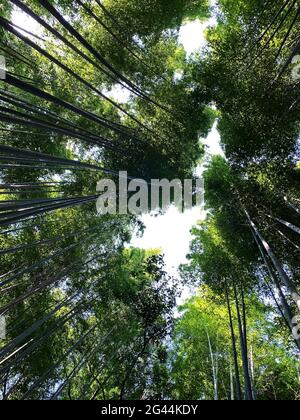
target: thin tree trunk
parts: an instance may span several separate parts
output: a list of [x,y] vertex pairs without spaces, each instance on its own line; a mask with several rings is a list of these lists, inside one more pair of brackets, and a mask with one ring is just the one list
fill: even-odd
[[286,203],[288,206],[299,214],[300,214],[300,209],[295,205],[289,201],[288,201],[287,197],[284,197],[284,199]]
[[[293,317],[291,309],[281,288],[281,286],[277,278],[276,274],[274,274],[272,269],[263,250],[262,246],[259,242],[257,237],[256,239],[255,235],[254,238],[256,242],[263,259],[264,262],[269,274],[269,276],[276,288],[280,299],[283,310],[283,311],[282,315],[288,326],[291,332],[292,332],[293,326],[293,320],[292,322]],[[295,336],[294,338],[297,346],[300,351],[300,339],[295,339]],[[280,311],[282,310],[281,309],[278,304],[275,296],[273,296],[274,299]],[[272,294],[273,295],[273,291]]]
[[296,233],[300,235],[300,228],[296,226],[291,223],[286,221],[279,218],[274,218],[274,220],[278,221],[278,222],[292,230]]
[[25,4],[18,0],[11,0],[12,4],[13,3],[30,16],[35,20],[47,30],[60,40],[67,46],[81,57],[91,64],[110,79],[114,81],[115,83],[119,83],[122,87],[126,88],[133,93],[136,93],[133,89],[127,86],[116,77],[104,68],[98,65],[98,63],[93,60],[87,55],[84,53],[56,30],[39,16],[35,13]]
[[255,377],[254,359],[253,356],[253,348],[251,345],[250,350],[249,368],[251,377],[252,388],[253,396],[253,400],[256,400],[256,394]]
[[261,57],[266,48],[270,45],[271,42],[279,31],[282,26],[292,11],[297,1],[298,0],[293,0],[293,1],[289,8],[281,19],[279,23],[274,31],[263,46],[251,64],[252,64],[260,57]]
[[231,307],[230,303],[228,286],[226,283],[226,289],[225,289],[228,311],[230,327],[232,344],[232,348],[233,356],[235,371],[235,376],[236,388],[237,400],[242,400],[242,393],[240,379],[238,360],[238,357],[236,345],[236,341],[233,322]]
[[292,245],[299,251],[300,251],[300,246],[299,246],[287,237],[283,232],[278,229],[276,229],[280,236],[281,236],[288,242]]
[[295,25],[300,14],[300,7],[299,7],[296,14],[295,15],[291,24],[281,44],[277,54],[275,58],[275,62],[276,62],[280,55],[291,33],[291,32]]
[[275,255],[269,245],[259,231],[254,223],[251,219],[245,208],[244,211],[252,229],[253,235],[257,237],[260,242],[268,255],[277,271],[280,278],[287,288],[297,306],[297,307],[300,312],[300,296],[297,289],[286,273],[283,269],[280,263]]
[[278,18],[284,10],[288,4],[289,4],[291,0],[286,0],[279,10],[268,25],[266,29],[265,29],[263,33],[259,38],[257,42],[259,42],[263,39],[270,29],[274,24]]
[[242,356],[243,366],[245,385],[245,396],[246,400],[253,400],[252,393],[251,381],[250,379],[248,361],[247,353],[246,344],[244,340],[244,333],[242,324],[242,320],[240,310],[237,292],[236,286],[233,281],[234,289],[234,291],[236,306],[238,322],[240,341],[241,352]]
[[214,355],[210,338],[208,330],[206,330],[208,341],[210,355],[212,367],[213,382],[214,390],[214,400],[216,401],[219,399],[218,394],[218,356],[216,353],[216,361]]
[[235,399],[234,387],[233,376],[233,371],[231,361],[230,364],[230,389],[231,401],[234,401]]
[[[71,111],[76,114],[84,117],[100,125],[110,129],[114,129],[111,121],[104,119],[104,118],[83,109],[77,107],[69,103],[46,92],[39,89],[38,88],[18,79],[11,75],[12,74],[7,73],[6,77],[3,82],[7,83],[42,99],[63,107]],[[125,131],[128,136],[128,129],[129,128],[125,127]],[[117,130],[120,131],[120,129]]]

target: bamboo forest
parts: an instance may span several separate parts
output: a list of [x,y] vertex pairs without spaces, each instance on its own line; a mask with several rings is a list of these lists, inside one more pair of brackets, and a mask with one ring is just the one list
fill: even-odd
[[[0,400],[70,400],[109,401],[300,400],[300,25],[300,0],[0,0],[0,395]],[[115,186],[117,205],[121,195],[120,174],[127,174],[126,189],[132,180],[141,180],[146,188],[162,180],[170,182],[170,204],[166,209],[159,196],[156,210],[145,205],[139,212],[111,210],[108,192],[105,199],[107,212],[98,210],[100,196],[99,183]],[[191,179],[192,208],[175,209],[175,182],[188,184]],[[203,203],[198,204],[196,182],[203,180]],[[141,187],[127,190],[131,200]],[[157,241],[147,246],[147,234]],[[173,250],[170,257],[161,241]],[[179,258],[186,240],[188,244]]]

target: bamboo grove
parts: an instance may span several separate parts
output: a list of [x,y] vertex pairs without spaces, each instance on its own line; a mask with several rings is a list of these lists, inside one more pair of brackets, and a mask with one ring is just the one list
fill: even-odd
[[[213,6],[208,0],[90,0],[2,0],[0,7],[0,54],[6,61],[5,77],[0,81],[0,289],[0,316],[6,320],[6,337],[0,341],[0,387],[2,400],[215,399],[244,400],[300,399],[300,273],[299,269],[300,231],[299,159],[300,63],[300,3],[295,0],[219,0]],[[127,171],[130,178],[157,179],[194,178],[195,170],[200,163],[204,166],[206,218],[195,227],[187,264],[180,266],[180,280],[168,275],[160,250],[143,250],[128,246],[135,231],[142,235],[144,227],[139,217],[131,215],[99,215],[96,210],[96,183],[102,178],[117,179],[118,171]],[[189,20],[205,20],[213,15],[217,23],[206,31],[207,45],[198,53],[188,57],[178,39],[180,25]],[[208,156],[203,142],[216,120],[225,156]],[[184,285],[193,287],[195,296],[176,309],[176,301]],[[115,100],[112,91],[123,93]],[[24,16],[22,26],[15,16]]]

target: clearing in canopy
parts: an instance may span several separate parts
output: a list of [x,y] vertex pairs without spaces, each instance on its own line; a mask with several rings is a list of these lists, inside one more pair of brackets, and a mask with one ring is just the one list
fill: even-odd
[[[1,0],[0,9],[0,400],[300,400],[300,1],[293,0]],[[152,195],[154,182],[170,181],[170,207],[175,202],[175,183],[204,180],[203,206],[197,207],[196,190],[191,191],[198,222],[191,221],[190,248],[184,263],[175,260],[176,270],[170,270],[163,249],[133,246],[133,237],[141,237],[148,228],[143,221],[151,213],[147,206],[138,213],[118,211],[119,198],[124,192],[119,186],[119,172],[127,173],[128,198],[139,193],[138,178]],[[115,186],[116,212],[110,212],[108,194],[106,211],[98,211],[97,202],[103,192],[96,188],[100,181]],[[154,217],[158,219],[169,214],[160,197]],[[168,220],[172,231],[180,230],[175,220]],[[210,139],[220,136],[220,145],[210,144]],[[164,234],[158,230],[151,233],[159,238]],[[177,233],[178,248],[184,239]],[[189,44],[198,48],[190,54]],[[220,153],[211,153],[216,146]],[[188,34],[184,43],[182,33]]]

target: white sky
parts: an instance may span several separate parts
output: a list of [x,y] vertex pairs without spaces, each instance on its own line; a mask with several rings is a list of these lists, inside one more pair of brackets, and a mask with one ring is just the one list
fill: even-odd
[[128,89],[124,88],[120,85],[114,85],[112,89],[110,90],[103,90],[103,93],[110,98],[119,101],[117,102],[122,104],[128,102],[132,94],[131,93]]
[[[12,12],[11,19],[11,20],[14,24],[35,34],[39,36],[43,36],[43,29],[41,25],[28,15],[17,8],[14,8]],[[24,33],[24,35],[31,37],[28,34]]]
[[215,16],[203,22],[197,20],[185,23],[180,29],[179,38],[179,42],[183,45],[186,52],[188,56],[205,46],[206,42],[204,34],[206,29],[210,26],[216,25],[216,21]]

